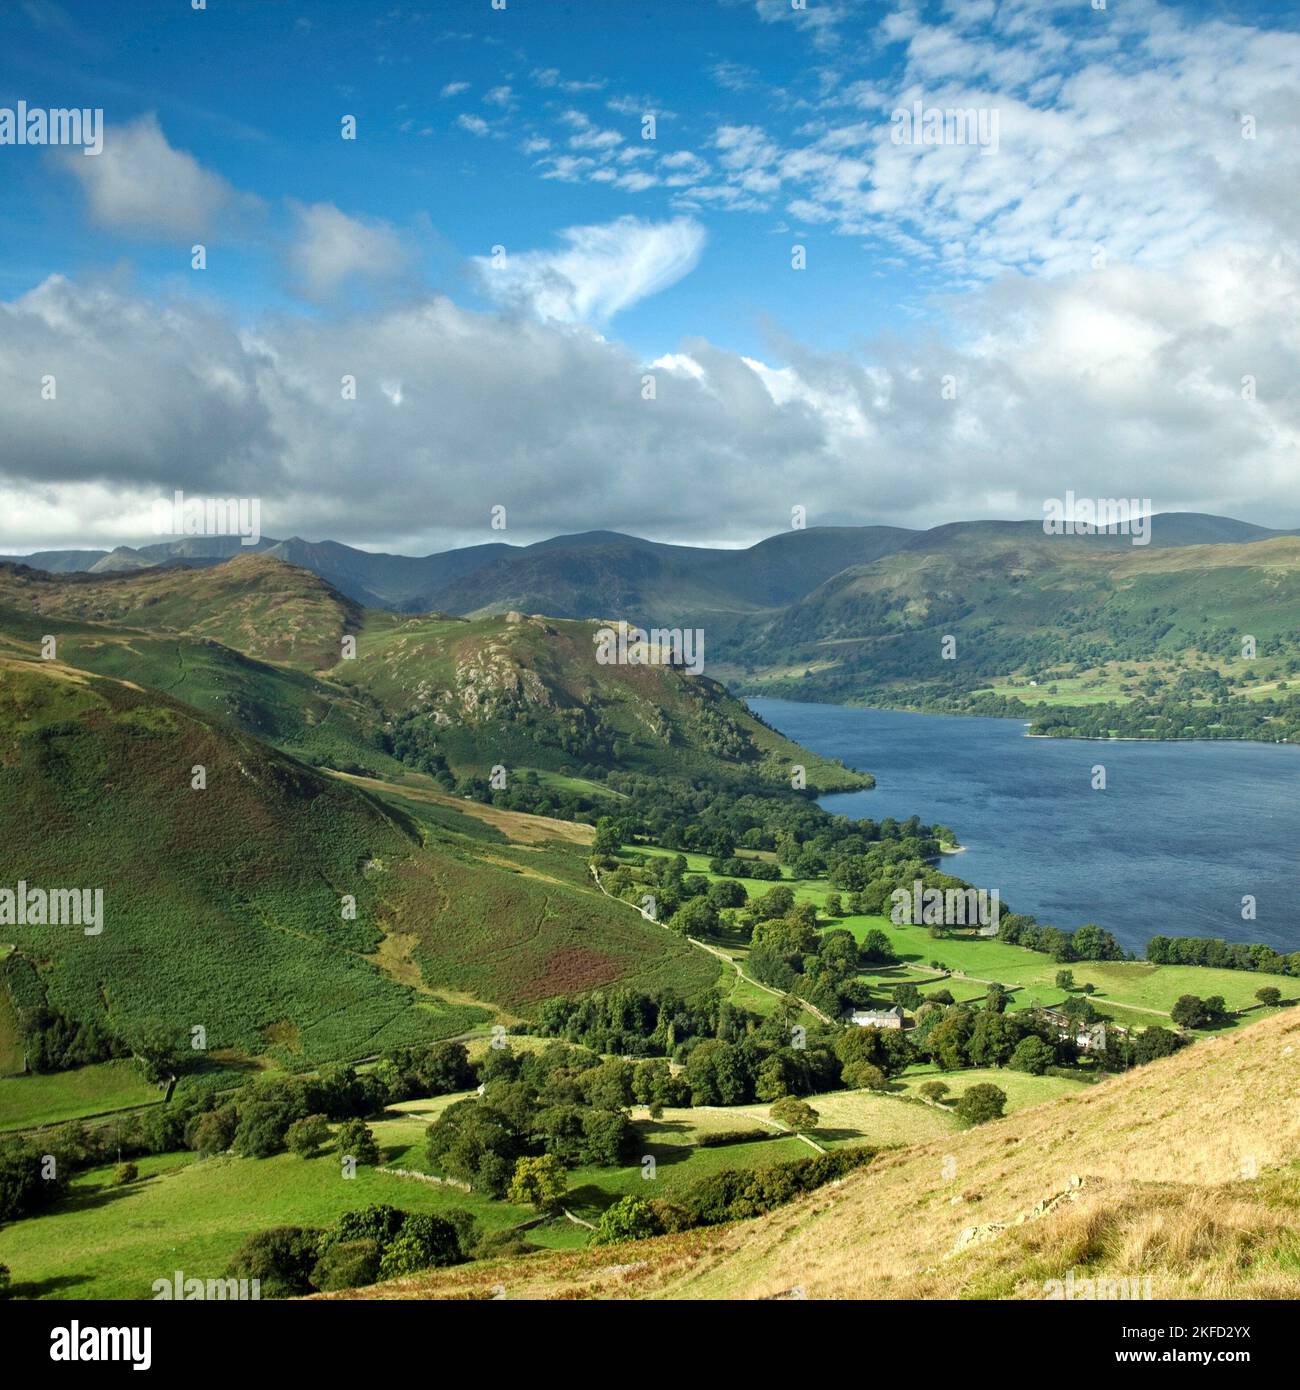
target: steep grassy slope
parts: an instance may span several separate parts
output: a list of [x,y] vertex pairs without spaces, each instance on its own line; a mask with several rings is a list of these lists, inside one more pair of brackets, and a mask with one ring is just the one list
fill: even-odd
[[[65,664],[0,656],[0,886],[103,889],[103,931],[89,938],[76,925],[3,925],[0,938],[38,968],[37,999],[72,1020],[98,1019],[130,1043],[155,1019],[179,1038],[201,1024],[213,1051],[274,1055],[291,1064],[354,1057],[403,1041],[455,1034],[502,1011],[520,1017],[548,995],[620,982],[694,990],[717,978],[718,963],[598,893],[585,871],[587,828],[495,813],[501,828],[464,816],[452,799],[411,786],[325,777],[233,727],[134,681],[101,677]],[[355,920],[342,915],[345,894],[356,898]],[[424,816],[421,796],[436,800],[437,817]],[[206,788],[192,787],[193,768],[205,768]]]
[[[0,885],[103,889],[103,932],[89,937],[74,925],[7,924],[3,936],[38,967],[47,1004],[73,1020],[98,1018],[130,1042],[155,1018],[179,1038],[199,1024],[207,1030],[209,1048],[280,1052],[288,1059],[307,1060],[360,1055],[386,1042],[452,1033],[485,1016],[480,1011],[414,1006],[415,996],[365,957],[378,949],[393,869],[420,848],[414,826],[368,796],[322,776],[156,692],[51,663],[2,662],[0,673]],[[357,899],[356,920],[342,919],[344,894]],[[206,768],[207,789],[192,788],[194,767]]]
[[752,1222],[617,1247],[470,1266],[364,1290],[354,1297],[490,1297],[493,1286],[504,1286],[511,1299],[560,1297],[809,1298],[897,1299],[994,1298],[1043,1299],[1072,1269],[1077,1278],[1150,1278],[1154,1298],[1295,1298],[1300,1292],[1300,1109],[1296,1106],[1300,1016],[1290,1010],[1219,1041],[1207,1042],[1089,1089],[961,1133],[883,1155],[862,1172]]

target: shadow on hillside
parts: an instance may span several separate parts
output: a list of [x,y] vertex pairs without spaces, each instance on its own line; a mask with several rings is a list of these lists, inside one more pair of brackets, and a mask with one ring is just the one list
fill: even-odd
[[40,1299],[49,1297],[59,1292],[91,1281],[91,1276],[84,1274],[61,1274],[37,1281],[19,1282],[11,1284],[9,1294],[10,1299]]
[[684,1121],[671,1121],[647,1119],[648,1120],[636,1122],[647,1138],[651,1138],[659,1134],[685,1134],[691,1132],[692,1126]]
[[819,1143],[826,1144],[855,1140],[865,1139],[869,1137],[863,1131],[849,1128],[828,1128],[820,1125],[815,1129],[808,1131],[809,1136]]
[[129,1183],[118,1186],[114,1186],[107,1182],[73,1190],[58,1203],[57,1210],[63,1213],[69,1213],[96,1210],[129,1196],[140,1189],[159,1180],[157,1175],[139,1178]]

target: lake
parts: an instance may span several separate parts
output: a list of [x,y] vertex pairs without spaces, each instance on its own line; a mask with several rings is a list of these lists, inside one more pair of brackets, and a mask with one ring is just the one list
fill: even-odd
[[[951,826],[966,850],[944,859],[944,869],[1001,895],[1003,909],[1031,913],[1041,922],[1067,929],[1095,921],[1140,954],[1151,935],[1196,935],[1266,943],[1281,951],[1300,950],[1300,746],[1245,742],[1139,742],[1028,738],[1020,721],[958,716],[940,716],[756,698],[748,702],[769,724],[811,749],[876,776],[875,790],[826,796],[819,803],[832,812],[857,817],[911,816]],[[1240,918],[1245,894],[1256,898],[1257,921]],[[1091,789],[1095,764],[1106,770],[1106,790]]]

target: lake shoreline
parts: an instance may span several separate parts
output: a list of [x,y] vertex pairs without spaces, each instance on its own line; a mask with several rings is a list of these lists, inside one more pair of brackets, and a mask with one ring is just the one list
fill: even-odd
[[[1023,722],[994,716],[935,716],[919,712],[764,699],[755,703],[766,722],[822,755],[873,771],[877,785],[870,792],[840,793],[817,798],[827,812],[875,821],[908,819],[951,827],[962,846],[960,864],[943,865],[973,884],[998,890],[1006,911],[1026,913],[1066,931],[1093,922],[1112,932],[1126,950],[1143,957],[1152,936],[1193,936],[1266,945],[1284,954],[1300,950],[1300,921],[1295,909],[1294,843],[1300,839],[1300,799],[1296,798],[1295,754],[1275,751],[1300,745],[1250,740],[1025,737]],[[1096,754],[1080,744],[1107,741],[1105,790],[1092,786]],[[1255,921],[1240,918],[1243,892],[1258,898],[1259,910]]]

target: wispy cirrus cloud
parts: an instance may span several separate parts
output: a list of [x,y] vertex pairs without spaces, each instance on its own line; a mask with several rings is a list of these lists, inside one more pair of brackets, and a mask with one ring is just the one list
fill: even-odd
[[559,233],[560,248],[511,254],[500,260],[480,256],[474,260],[484,289],[497,302],[553,321],[604,324],[620,311],[675,283],[697,267],[707,237],[702,224],[686,216],[656,223],[628,216],[607,224],[573,227]]

